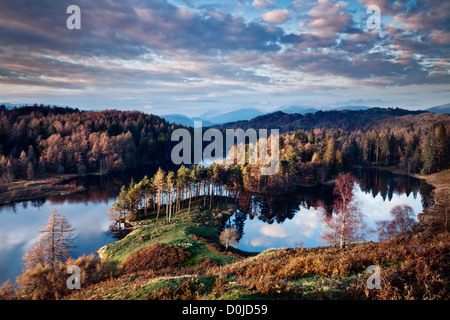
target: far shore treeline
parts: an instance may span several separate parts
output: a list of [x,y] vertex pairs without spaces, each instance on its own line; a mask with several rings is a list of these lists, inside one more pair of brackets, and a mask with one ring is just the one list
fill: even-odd
[[[35,105],[11,109],[0,105],[0,185],[4,186],[16,179],[32,179],[52,174],[106,172],[115,172],[133,168],[140,164],[159,164],[171,162],[171,151],[176,142],[171,142],[171,133],[182,126],[169,123],[160,117],[136,111],[81,111],[76,109]],[[449,137],[450,123],[448,115],[399,111],[395,109],[369,110],[353,113],[342,111],[318,112],[316,128],[283,130],[280,139],[280,171],[274,176],[259,176],[259,165],[245,165],[240,167],[249,191],[273,190],[284,191],[298,184],[325,182],[354,165],[398,166],[408,173],[433,173],[449,165]],[[340,120],[348,116],[347,129],[343,130],[329,125],[338,115]],[[269,115],[263,117],[260,121],[268,121]],[[309,120],[316,115],[308,115]],[[247,123],[254,123],[258,118]]]

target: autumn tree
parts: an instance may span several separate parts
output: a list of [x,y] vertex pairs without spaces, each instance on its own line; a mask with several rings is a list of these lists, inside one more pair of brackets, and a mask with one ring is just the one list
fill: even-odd
[[324,163],[326,166],[329,174],[333,174],[335,170],[336,160],[336,158],[335,141],[333,137],[329,137],[327,143],[326,149],[324,155]]
[[51,212],[47,225],[44,230],[40,231],[42,234],[38,241],[38,243],[26,252],[24,256],[24,261],[25,269],[31,269],[39,265],[45,266],[49,265],[52,269],[56,268],[59,264],[64,264],[65,262],[70,256],[72,238],[71,237],[74,230],[66,217],[55,208]]
[[334,204],[334,213],[330,216],[325,216],[323,220],[324,224],[324,229],[322,233],[322,237],[327,243],[344,248],[346,243],[351,242],[360,241],[365,238],[366,226],[363,220],[363,215],[357,206],[352,202],[355,179],[349,174],[340,173],[335,180],[335,186],[333,192],[336,198]]
[[234,246],[238,242],[239,238],[239,234],[236,228],[234,227],[230,227],[225,229],[220,233],[219,238],[220,242],[225,246],[225,250],[227,250],[229,245],[230,246]]
[[154,185],[156,189],[157,193],[157,197],[156,202],[157,200],[157,216],[156,218],[158,219],[160,213],[162,202],[162,197],[165,190],[166,181],[165,174],[164,170],[160,169],[159,167],[154,177]]

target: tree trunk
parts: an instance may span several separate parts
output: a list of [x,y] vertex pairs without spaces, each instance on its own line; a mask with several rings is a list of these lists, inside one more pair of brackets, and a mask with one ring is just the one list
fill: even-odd
[[192,186],[190,186],[190,195],[189,199],[188,212],[188,216],[190,213],[191,204],[192,194]]

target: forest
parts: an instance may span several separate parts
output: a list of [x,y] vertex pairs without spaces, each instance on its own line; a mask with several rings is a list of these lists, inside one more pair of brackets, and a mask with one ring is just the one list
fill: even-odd
[[115,110],[97,111],[81,111],[77,109],[36,105],[10,109],[0,106],[0,183],[5,184],[15,179],[32,179],[36,177],[45,177],[51,174],[60,174],[71,173],[82,174],[96,172],[115,172],[133,168],[140,164],[165,162],[169,159],[170,151],[170,134],[179,126],[170,124],[159,117],[142,113],[137,111],[119,111]]
[[[409,174],[416,173],[429,174],[449,167],[449,135],[450,125],[449,116],[395,109],[374,109],[359,112],[341,111],[318,112],[314,115],[282,115],[283,118],[301,116],[308,124],[312,116],[317,128],[289,130],[280,135],[280,168],[277,174],[269,176],[260,175],[260,164],[235,165],[228,169],[224,164],[204,170],[205,181],[218,186],[233,184],[233,190],[242,189],[249,192],[268,193],[286,193],[295,189],[297,185],[324,183],[333,179],[340,172],[347,171],[354,165],[374,165],[386,167],[395,166]],[[169,123],[157,116],[136,111],[81,111],[77,109],[36,105],[10,109],[0,106],[0,184],[4,186],[16,179],[31,179],[56,174],[73,173],[77,174],[115,172],[134,168],[139,165],[169,163],[173,143],[170,138],[172,132],[181,126]],[[269,129],[275,127],[279,113],[263,117],[274,120],[266,124]],[[346,129],[338,128],[330,124],[347,119]],[[265,122],[255,122],[258,118],[240,124],[245,128],[252,124],[260,126]],[[380,128],[380,121],[386,125]]]
[[132,221],[145,217],[151,212],[157,212],[157,220],[163,207],[167,219],[170,223],[171,216],[187,207],[189,214],[192,199],[203,195],[203,205],[212,208],[216,197],[227,196],[233,198],[235,202],[246,198],[241,195],[248,193],[259,194],[287,194],[294,191],[297,186],[332,182],[340,173],[349,171],[353,165],[364,165],[377,164],[383,166],[399,166],[406,172],[427,174],[448,168],[449,159],[448,145],[449,141],[445,125],[442,121],[438,126],[423,130],[415,130],[412,126],[404,131],[395,132],[389,131],[383,132],[371,131],[364,133],[322,129],[306,131],[300,130],[294,133],[283,135],[280,144],[280,157],[281,163],[279,172],[275,175],[265,176],[260,174],[261,165],[257,164],[227,165],[225,161],[205,167],[201,165],[189,167],[181,166],[176,172],[172,171],[166,172],[160,168],[150,180],[147,176],[136,184],[133,180],[129,186],[123,186],[113,209],[115,216],[113,220],[121,222]]

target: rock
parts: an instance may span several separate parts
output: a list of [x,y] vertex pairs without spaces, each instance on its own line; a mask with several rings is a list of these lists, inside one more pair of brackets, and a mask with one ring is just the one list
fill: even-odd
[[102,260],[106,259],[106,254],[107,246],[109,245],[105,245],[103,246],[96,251],[96,252],[100,258]]

